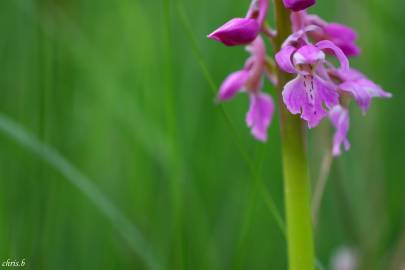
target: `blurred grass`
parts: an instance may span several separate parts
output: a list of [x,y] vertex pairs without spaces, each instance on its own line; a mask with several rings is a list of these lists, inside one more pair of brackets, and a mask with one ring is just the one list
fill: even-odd
[[[0,2],[1,112],[15,120],[40,141],[59,150],[60,154],[91,180],[91,186],[100,191],[136,228],[154,252],[157,261],[166,269],[286,269],[285,241],[270,207],[282,210],[282,187],[278,121],[273,121],[267,145],[253,141],[244,123],[248,100],[242,96],[222,106],[215,105],[213,91],[226,75],[242,66],[246,55],[242,48],[229,49],[206,39],[206,34],[231,17],[244,15],[248,2],[244,0],[204,1],[57,0],[16,0]],[[357,108],[353,108],[350,136],[352,149],[334,163],[322,203],[316,235],[318,257],[326,267],[337,247],[348,245],[358,249],[363,259],[363,269],[395,269],[392,262],[405,226],[404,214],[405,144],[405,131],[402,116],[405,112],[402,74],[405,69],[402,53],[405,48],[403,13],[404,4],[398,0],[380,1],[320,1],[313,10],[327,19],[348,24],[358,29],[363,56],[352,63],[394,94],[393,100],[374,102],[367,117],[362,117]],[[150,269],[141,254],[131,252],[132,236],[120,237],[119,232],[105,219],[94,205],[48,164],[27,148],[22,148],[2,133],[0,137],[0,182],[3,190],[0,202],[0,260],[26,258],[29,269]],[[323,142],[321,128],[309,132],[312,174],[317,175],[319,159],[327,142]],[[274,95],[274,90],[266,83],[266,90]]]
[[90,180],[67,161],[56,151],[48,146],[43,144],[25,130],[20,126],[1,114],[0,117],[0,128],[2,132],[6,134],[28,150],[37,155],[53,167],[69,181],[74,186],[86,196],[95,204],[102,214],[106,216],[122,235],[124,240],[128,241],[130,248],[144,260],[145,264],[148,268],[157,270],[162,269],[158,261],[158,257],[151,250],[148,244],[146,243],[138,229],[120,212]]

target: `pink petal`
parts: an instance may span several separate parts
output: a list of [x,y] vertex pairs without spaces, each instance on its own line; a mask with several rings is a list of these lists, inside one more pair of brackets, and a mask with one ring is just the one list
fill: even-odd
[[[303,108],[301,117],[308,122],[309,129],[310,128],[316,127],[322,119],[326,116],[326,112],[325,107],[329,109],[337,104],[339,97],[334,85],[314,75],[313,80],[313,86],[308,87],[308,82],[307,85],[307,95],[308,101]],[[311,101],[311,96],[308,90],[312,88],[313,88],[312,93],[313,97]]]
[[306,24],[307,26],[307,22],[306,22],[308,14],[307,13],[304,9],[303,11],[293,12],[291,12],[290,17],[291,22],[293,30],[293,32],[296,32],[305,27]]
[[349,71],[349,62],[346,56],[340,48],[338,47],[332,42],[328,40],[322,40],[316,44],[316,48],[317,47],[322,50],[331,50],[335,55],[339,61],[341,65],[341,71],[345,72]]
[[261,36],[259,34],[256,39],[250,44],[247,47],[247,49],[251,54],[254,58],[254,61],[257,61],[264,62],[266,57],[266,47],[264,42]]
[[218,97],[219,100],[222,101],[228,100],[234,97],[236,93],[237,93],[242,90],[242,89],[248,78],[249,74],[250,73],[246,70],[242,70],[230,74],[224,81],[221,86],[220,89]]
[[267,14],[268,9],[269,5],[269,0],[258,0],[259,2],[259,11],[258,22],[260,26],[262,25],[264,21]]
[[305,89],[303,85],[303,81],[301,76],[297,76],[296,78],[287,83],[284,87],[282,94],[284,103],[289,111],[293,114],[297,114],[301,113],[301,109],[303,106],[303,104],[307,102],[307,99]]
[[251,43],[257,36],[260,30],[260,27],[258,23],[255,19],[245,18],[234,18],[220,27],[208,36],[208,38],[221,42],[228,46],[245,45]]
[[342,73],[342,77],[344,78],[344,82],[339,85],[339,88],[343,91],[350,93],[353,97],[360,108],[365,115],[369,107],[372,98],[375,97],[389,98],[392,96],[391,93],[384,91],[381,87],[370,80],[362,73],[354,69],[350,69],[349,72]]
[[341,145],[343,144],[345,151],[348,151],[350,148],[350,144],[347,138],[347,134],[349,129],[349,113],[347,109],[339,105],[334,106],[329,113],[329,117],[332,123],[336,130],[333,140],[333,148],[332,152],[335,157],[341,154]]
[[[251,54],[251,64],[249,68],[249,76],[248,80],[246,84],[246,89],[251,90],[257,90],[261,89],[262,83],[262,76],[264,71],[266,58],[266,50],[264,42],[260,35],[248,46],[247,45],[247,49]],[[248,64],[244,66],[249,66]]]
[[361,51],[361,49],[353,42],[349,42],[335,41],[334,43],[344,52],[346,56],[353,57],[360,55]]
[[275,55],[275,57],[276,61],[280,68],[286,72],[291,73],[296,73],[295,67],[293,65],[292,60],[292,56],[296,49],[295,47],[288,45],[284,47]]
[[[288,46],[289,45],[293,45],[300,41],[300,40],[302,41],[306,40],[306,34],[309,32],[317,31],[321,30],[321,28],[315,25],[309,25],[302,29],[297,31],[292,34],[286,39],[282,45],[282,47]],[[305,45],[307,43],[306,41]]]
[[347,26],[341,24],[335,23],[330,23],[325,26],[324,29],[325,34],[325,38],[333,42],[337,46],[348,56],[356,56],[360,54],[360,49],[355,43],[357,38],[357,34],[354,30]]
[[263,142],[267,140],[267,130],[271,122],[273,116],[274,110],[274,103],[271,97],[264,93],[254,93],[250,95],[250,107],[248,112],[246,116],[246,121],[247,125],[251,128],[251,132],[254,137],[259,140]]
[[356,102],[361,109],[363,113],[366,113],[369,107],[371,101],[371,97],[369,93],[355,81],[347,81],[342,83],[341,83],[339,87],[342,91],[349,92],[353,96]]
[[325,30],[326,35],[333,39],[337,39],[349,41],[355,41],[357,38],[357,34],[354,30],[347,26],[341,24],[335,23],[329,23],[329,24],[325,26],[324,30]]
[[316,86],[316,90],[319,94],[319,96],[322,101],[328,110],[339,103],[339,97],[338,93],[334,84],[321,78],[317,76],[314,77],[314,82]]

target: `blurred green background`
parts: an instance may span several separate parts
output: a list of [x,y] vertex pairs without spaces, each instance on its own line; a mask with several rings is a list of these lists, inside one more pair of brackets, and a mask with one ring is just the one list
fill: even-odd
[[[177,269],[286,269],[286,246],[282,228],[277,221],[277,213],[283,213],[283,199],[278,112],[271,127],[267,145],[254,141],[244,123],[248,99],[241,95],[231,102],[218,107],[214,102],[216,88],[227,74],[241,68],[247,55],[243,48],[228,48],[205,38],[208,33],[232,17],[245,15],[249,0],[176,1],[172,0],[3,0],[0,4],[0,185],[0,261],[26,259],[26,269],[147,269],[154,270]],[[367,117],[363,117],[357,107],[352,106],[350,138],[352,149],[333,163],[322,202],[315,232],[318,259],[325,269],[332,269],[329,262],[339,248],[350,247],[358,254],[361,269],[404,269],[405,261],[405,150],[404,99],[405,4],[399,0],[320,1],[312,10],[326,19],[347,24],[358,30],[362,57],[351,62],[393,94],[393,100],[374,100]],[[323,154],[329,147],[331,131],[326,121],[318,129],[309,131],[309,147],[312,179],[316,183]],[[274,89],[267,83],[266,90],[275,96]]]

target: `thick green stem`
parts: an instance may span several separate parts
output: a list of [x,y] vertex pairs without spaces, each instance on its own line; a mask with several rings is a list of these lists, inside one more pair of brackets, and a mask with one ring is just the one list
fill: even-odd
[[[283,103],[281,94],[283,87],[291,78],[291,76],[278,69],[278,81],[279,105],[281,113],[281,129],[284,179],[285,201],[287,225],[288,256],[289,270],[311,270],[315,269],[314,249],[310,205],[310,185],[305,146],[305,137],[302,120],[297,116],[290,114]],[[274,0],[276,16],[277,36],[275,40],[276,51],[279,51],[282,43],[291,32],[291,27],[289,15],[289,11],[285,9],[281,0]]]

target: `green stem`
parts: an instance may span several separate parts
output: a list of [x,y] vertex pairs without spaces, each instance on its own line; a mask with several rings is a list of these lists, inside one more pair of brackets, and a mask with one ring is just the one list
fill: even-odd
[[[297,116],[290,114],[283,103],[281,94],[283,87],[292,77],[278,69],[278,81],[279,105],[281,113],[281,129],[284,179],[285,200],[287,225],[288,256],[289,270],[311,270],[315,269],[314,249],[310,205],[310,185],[305,146],[305,137],[302,120]],[[277,36],[275,40],[276,51],[279,51],[282,43],[291,32],[290,13],[283,5],[282,0],[274,0],[275,6],[277,32]]]

